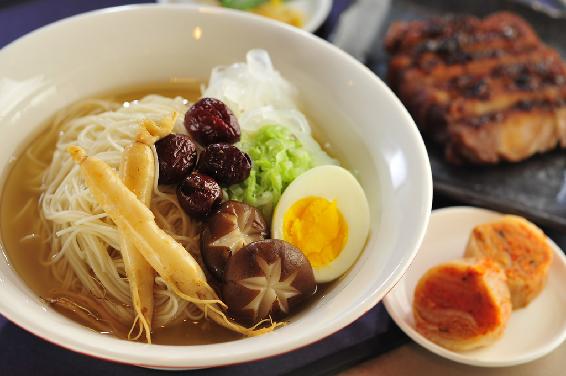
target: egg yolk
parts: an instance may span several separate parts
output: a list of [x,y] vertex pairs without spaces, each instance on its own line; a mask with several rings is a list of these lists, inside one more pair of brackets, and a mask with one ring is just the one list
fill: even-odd
[[302,251],[308,259],[314,268],[329,264],[337,258],[344,247],[348,237],[348,227],[341,212],[338,208],[335,200],[331,201],[321,197],[309,196],[294,203],[287,211],[284,216],[283,225],[283,239],[294,245]]

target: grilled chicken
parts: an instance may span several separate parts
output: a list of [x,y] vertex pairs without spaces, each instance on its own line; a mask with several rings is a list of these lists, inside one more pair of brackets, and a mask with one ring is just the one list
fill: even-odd
[[566,148],[566,65],[556,51],[544,45],[526,22],[514,14],[501,11],[482,20],[474,17],[457,17],[424,21],[399,22],[392,25],[386,37],[386,49],[392,55],[389,66],[388,81],[409,110],[423,133],[444,145],[447,159],[452,162],[468,162],[481,164],[523,160],[535,154],[559,147]]
[[439,345],[455,351],[463,351],[489,345],[499,338],[503,333],[511,313],[511,303],[509,290],[506,284],[506,276],[501,267],[494,261],[484,258],[467,258],[441,264],[428,270],[420,279],[415,289],[413,304],[413,313],[417,331]]
[[500,264],[505,271],[510,292],[513,309],[525,307],[541,292],[545,285],[549,268],[552,262],[553,254],[549,244],[543,231],[523,218],[509,215],[496,222],[484,224],[475,227],[470,236],[466,251],[466,256],[477,257],[488,257]]

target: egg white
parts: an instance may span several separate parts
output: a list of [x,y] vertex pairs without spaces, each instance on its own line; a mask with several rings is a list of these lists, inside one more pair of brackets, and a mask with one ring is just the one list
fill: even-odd
[[272,237],[276,239],[283,239],[284,215],[296,202],[305,197],[313,196],[325,198],[331,201],[335,199],[337,207],[341,212],[348,227],[348,233],[347,240],[342,250],[336,259],[324,266],[313,268],[315,278],[318,283],[328,282],[341,276],[351,267],[363,250],[369,231],[370,215],[368,202],[363,189],[359,183],[349,171],[339,166],[326,165],[313,168],[296,178],[284,191],[274,211],[272,222]]

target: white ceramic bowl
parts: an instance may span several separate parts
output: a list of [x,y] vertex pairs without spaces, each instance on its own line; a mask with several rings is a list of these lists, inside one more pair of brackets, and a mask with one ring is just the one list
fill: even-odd
[[13,157],[19,153],[38,127],[56,111],[77,100],[111,90],[138,84],[165,81],[173,77],[207,78],[213,66],[241,61],[248,49],[263,48],[269,51],[276,67],[299,88],[304,108],[336,150],[336,156],[348,167],[356,171],[367,194],[371,210],[371,232],[364,252],[351,271],[320,299],[288,325],[266,335],[230,343],[187,347],[150,345],[125,341],[98,334],[56,313],[29,290],[4,257],[0,257],[0,313],[27,330],[49,341],[75,351],[104,359],[155,368],[182,369],[224,365],[264,358],[305,346],[343,328],[374,306],[402,275],[415,255],[426,228],[431,208],[432,190],[430,167],[422,140],[409,114],[384,83],[354,59],[327,43],[303,31],[262,18],[228,10],[172,5],[151,5],[114,8],[81,15],[47,26],[24,37],[0,51],[0,131],[4,140],[0,153],[0,165],[4,178]]

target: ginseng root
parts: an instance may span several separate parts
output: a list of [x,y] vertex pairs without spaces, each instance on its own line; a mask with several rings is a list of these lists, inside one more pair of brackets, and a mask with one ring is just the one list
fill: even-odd
[[[136,140],[124,150],[121,171],[123,181],[126,187],[135,194],[140,201],[149,208],[151,200],[153,185],[155,177],[155,164],[154,157],[151,147],[158,139],[167,135],[172,131],[177,116],[174,112],[170,117],[164,118],[157,123],[151,120],[144,120],[140,125],[140,131]],[[132,302],[135,313],[135,318],[127,338],[137,339],[145,332],[146,341],[151,344],[151,325],[154,307],[153,292],[155,273],[153,268],[145,259],[126,236],[121,236],[120,247],[132,297]],[[132,336],[132,332],[138,324],[139,328],[137,335]]]

